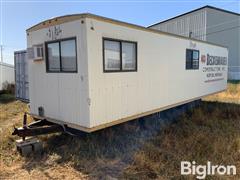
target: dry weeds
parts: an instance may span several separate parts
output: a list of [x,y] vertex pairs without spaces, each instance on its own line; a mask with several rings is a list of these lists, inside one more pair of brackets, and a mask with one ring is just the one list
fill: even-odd
[[[44,142],[44,153],[24,158],[17,153],[14,142],[16,137],[11,136],[12,129],[14,125],[21,126],[22,116],[24,111],[28,110],[27,105],[18,101],[14,101],[6,104],[0,104],[0,145],[0,179],[109,179],[113,178],[136,179],[184,179],[179,174],[179,162],[182,160],[194,160],[200,163],[206,163],[207,159],[214,163],[235,164],[239,171],[240,165],[240,105],[227,103],[202,102],[201,106],[176,119],[174,123],[165,123],[155,115],[149,116],[143,120],[130,122],[80,137],[75,137],[65,134],[56,134],[38,137]],[[240,90],[237,84],[237,93],[230,83],[230,89],[225,94],[227,97],[230,93],[234,97],[238,97]],[[223,100],[222,95],[217,98]]]
[[209,101],[225,102],[234,103],[240,104],[240,81],[233,81],[228,83],[228,87],[226,91],[209,96],[205,98],[204,99],[204,100]]
[[[124,171],[124,177],[130,179],[137,179],[141,178],[146,179],[184,179],[184,177],[180,176],[180,161],[195,161],[200,164],[206,164],[207,161],[217,164],[222,164],[227,165],[232,164],[237,166],[237,172],[240,171],[240,105],[207,102],[203,102],[200,107],[195,109],[191,112],[180,117],[178,121],[167,127],[156,136],[152,138],[149,142],[145,143],[144,147],[134,155],[133,163]],[[211,179],[220,179],[220,177],[211,177]],[[240,174],[233,178],[240,179]],[[188,177],[185,179],[189,179],[189,175]]]

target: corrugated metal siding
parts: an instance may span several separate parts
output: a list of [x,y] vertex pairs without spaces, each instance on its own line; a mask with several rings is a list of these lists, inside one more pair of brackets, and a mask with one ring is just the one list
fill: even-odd
[[16,51],[18,52],[14,52],[15,62],[15,78],[16,82],[15,87],[15,94],[16,98],[17,98],[29,101],[29,89],[28,72],[27,56],[27,52],[25,51]]
[[196,12],[177,18],[171,20],[163,23],[152,26],[149,28],[156,29],[162,31],[171,33],[184,36],[189,37],[190,33],[192,33],[191,37],[197,39],[206,41],[206,11],[207,10],[203,9]]
[[207,36],[206,38],[208,42],[211,42],[219,44],[228,47],[229,52],[228,57],[228,79],[231,80],[240,80],[240,26],[240,16],[233,14],[220,11],[213,9],[207,9]]

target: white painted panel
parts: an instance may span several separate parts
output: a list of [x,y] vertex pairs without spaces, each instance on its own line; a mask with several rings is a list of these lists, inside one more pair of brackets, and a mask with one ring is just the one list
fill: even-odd
[[[76,21],[70,22],[35,31],[30,33],[27,38],[28,40],[28,48],[38,44],[43,44],[46,42],[58,39],[62,39],[76,37],[77,45],[77,72],[70,73],[58,72],[52,72],[50,73],[46,72],[46,60],[40,61],[33,61],[29,58],[29,63],[30,101],[30,105],[31,113],[38,114],[38,108],[43,106],[44,110],[44,115],[48,117],[66,122],[87,127],[89,126],[88,95],[88,70],[87,66],[86,41],[86,37],[85,24],[81,24],[81,19]],[[56,29],[60,30],[60,33],[54,34]]]
[[[220,79],[213,82],[211,78],[207,78],[203,68],[207,65],[199,60],[200,65],[199,70],[186,70],[185,67],[186,48],[193,48],[200,51],[200,56],[209,54],[214,55],[227,57],[228,52],[226,48],[219,47],[201,42],[192,41],[162,34],[158,34],[144,31],[100,21],[94,20],[89,18],[87,27],[89,72],[89,83],[91,103],[90,110],[91,127],[93,127],[138,114],[160,108],[169,106],[212,93],[226,89],[227,75],[227,69],[225,64],[224,71],[220,70],[222,74]],[[104,73],[102,64],[103,62],[102,38],[104,37],[138,42],[138,68],[137,72],[124,72]],[[95,30],[93,31],[89,28],[93,26]]]

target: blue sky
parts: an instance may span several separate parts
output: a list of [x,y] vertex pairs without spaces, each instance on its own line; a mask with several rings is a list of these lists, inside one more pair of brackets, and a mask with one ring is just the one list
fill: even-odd
[[31,26],[40,22],[41,21],[54,17],[69,14],[80,13],[87,12],[111,18],[127,22],[144,26],[147,26],[152,24],[175,16],[206,5],[210,5],[240,13],[240,0],[212,0],[206,1],[202,0],[148,0],[119,0],[115,1],[105,0],[88,0],[81,1],[76,0],[72,1],[62,0],[42,0],[44,1],[36,0],[0,0],[1,7],[0,9],[1,13],[0,24],[1,24],[0,31],[1,36],[0,42],[3,46],[3,58],[5,62],[13,64],[13,52],[16,50],[26,49],[26,35],[25,30]]

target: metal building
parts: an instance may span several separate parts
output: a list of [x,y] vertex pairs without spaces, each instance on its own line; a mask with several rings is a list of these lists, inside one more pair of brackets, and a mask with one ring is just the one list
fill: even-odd
[[240,80],[240,14],[210,6],[205,6],[200,8],[186,13],[172,18],[149,26],[149,28],[155,29],[184,36],[215,43],[228,47],[229,52],[228,71],[228,79],[233,80]]
[[26,50],[22,50],[20,51],[16,51],[14,52],[15,70],[15,94],[16,98],[21,100],[28,101],[29,101],[29,90],[28,75],[28,71],[27,56],[27,52]]
[[4,83],[6,82],[11,84],[14,83],[14,67],[13,65],[2,62],[0,62],[0,90],[4,89],[3,88]]

